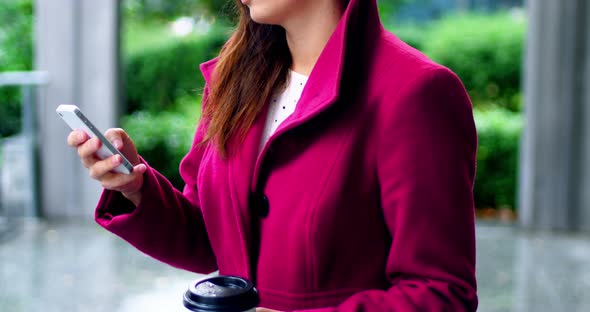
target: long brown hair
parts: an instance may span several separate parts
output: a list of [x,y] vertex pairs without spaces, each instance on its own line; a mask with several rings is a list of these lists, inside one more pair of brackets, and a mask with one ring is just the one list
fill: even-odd
[[228,156],[228,141],[235,135],[241,142],[263,108],[266,101],[276,89],[285,85],[292,60],[287,43],[284,29],[279,26],[258,24],[251,19],[248,7],[237,0],[235,4],[239,15],[238,23],[235,31],[221,51],[213,76],[203,116],[207,121],[207,130],[202,143],[213,143],[223,157]]

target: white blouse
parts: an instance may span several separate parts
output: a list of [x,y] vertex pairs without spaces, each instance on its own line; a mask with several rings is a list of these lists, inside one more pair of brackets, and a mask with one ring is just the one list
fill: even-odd
[[308,78],[307,76],[291,71],[289,72],[288,83],[285,89],[274,94],[271,99],[269,105],[269,109],[259,149],[260,152],[266,143],[282,122],[290,116],[295,110],[298,101],[307,82]]

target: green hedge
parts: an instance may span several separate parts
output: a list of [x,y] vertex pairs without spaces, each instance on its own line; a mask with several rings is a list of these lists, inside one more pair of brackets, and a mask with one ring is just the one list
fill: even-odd
[[445,17],[426,26],[401,25],[387,27],[403,40],[422,51],[432,59],[452,69],[461,78],[475,103],[483,105],[501,106],[513,111],[521,110],[519,97],[521,85],[523,50],[526,28],[526,21],[522,18],[505,13],[491,15],[479,15],[475,14],[453,15]]
[[[479,106],[501,106],[513,111],[520,111],[520,95],[523,49],[525,33],[525,21],[506,13],[491,15],[466,14],[448,16],[424,26],[412,25],[401,25],[388,27],[403,40],[422,51],[434,60],[449,67],[460,76],[475,103]],[[125,57],[125,78],[127,94],[126,109],[128,113],[140,110],[158,111],[169,108],[176,98],[197,94],[204,83],[198,69],[198,64],[215,56],[227,38],[226,28],[218,28],[205,37],[192,36],[186,39],[168,38],[157,44],[151,43],[146,49],[135,49]]]
[[519,145],[523,124],[522,114],[497,108],[490,110],[475,110],[474,115],[476,122],[478,133],[477,176],[474,190],[476,207],[481,208],[494,208],[507,207],[512,208],[516,207],[516,199]]
[[430,29],[427,25],[409,24],[402,24],[404,25],[399,25],[388,27],[394,34],[406,43],[415,48],[419,50],[423,51],[427,36],[429,36]]
[[167,40],[158,45],[153,45],[146,49],[134,52],[125,57],[124,69],[126,96],[126,111],[130,113],[141,110],[145,110],[153,112],[168,110],[174,105],[176,99],[191,96],[195,97],[201,92],[204,82],[199,69],[199,64],[216,56],[227,39],[227,33],[221,29],[211,31],[208,35],[199,37],[180,38],[176,40]]
[[190,149],[193,137],[200,114],[200,105],[201,99],[198,97],[185,97],[179,101],[177,112],[162,112],[156,113],[152,112],[140,111],[124,117],[122,120],[122,126],[131,137],[135,144],[140,155],[152,166],[168,178],[174,186],[181,190],[184,184],[178,172],[180,162],[183,157]]
[[[32,0],[15,0],[11,1],[0,1],[0,72],[7,71],[24,71],[31,70],[32,66],[33,47],[32,36],[32,27],[33,5]],[[19,132],[21,128],[21,111],[20,94],[18,88],[10,87],[0,88],[0,138],[12,135]]]
[[460,76],[475,102],[484,101],[494,101],[499,105],[515,111],[520,109],[518,100],[514,100],[514,96],[518,94],[521,86],[523,47],[525,28],[525,22],[508,14],[488,15],[472,15],[450,16],[436,22],[424,44],[424,52],[434,60],[447,66],[453,70]]
[[202,15],[204,10],[209,15],[215,16],[218,18],[227,18],[233,15],[233,6],[232,1],[224,0],[161,0],[157,1],[151,0],[123,0],[122,5],[124,17],[145,20],[169,20],[176,17]]

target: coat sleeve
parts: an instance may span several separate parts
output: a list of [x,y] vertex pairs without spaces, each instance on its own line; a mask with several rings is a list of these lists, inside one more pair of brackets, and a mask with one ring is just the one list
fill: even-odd
[[382,132],[377,161],[383,214],[392,238],[392,242],[385,270],[391,286],[388,290],[371,290],[357,293],[337,307],[322,309],[317,311],[454,311],[475,311],[477,307],[475,268],[475,223],[473,195],[477,138],[470,101],[460,80],[447,68],[437,67],[426,71],[396,94],[391,96],[387,101],[392,101],[381,118]]
[[199,166],[205,149],[198,144],[202,139],[205,131],[204,123],[200,122],[195,135],[192,148],[181,163],[181,174],[186,184],[183,192],[178,191],[165,177],[149,166],[144,175],[144,183],[142,187],[142,198],[137,208],[119,192],[104,190],[95,211],[95,218],[97,223],[109,231],[119,236],[141,251],[163,262],[182,269],[200,273],[208,273],[217,269],[216,260],[209,241],[202,213],[200,207],[196,183]]

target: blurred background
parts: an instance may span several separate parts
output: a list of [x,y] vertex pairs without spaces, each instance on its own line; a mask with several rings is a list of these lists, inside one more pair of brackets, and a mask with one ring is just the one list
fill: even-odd
[[[0,0],[0,311],[181,311],[181,296],[189,282],[201,276],[172,269],[142,254],[91,222],[101,187],[89,178],[65,140],[69,128],[53,113],[58,104],[77,104],[101,130],[120,125],[131,135],[143,157],[181,189],[183,184],[178,173],[179,162],[190,146],[200,112],[200,97],[204,83],[198,64],[216,56],[232,30],[232,11],[224,0]],[[472,99],[479,138],[475,192],[477,212],[479,311],[590,311],[590,258],[590,166],[586,161],[590,157],[590,59],[590,5],[584,0],[379,0],[380,13],[385,27],[432,59],[452,69],[461,77]]]

